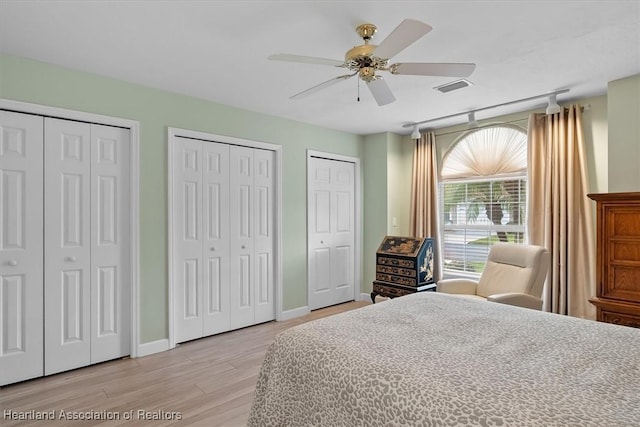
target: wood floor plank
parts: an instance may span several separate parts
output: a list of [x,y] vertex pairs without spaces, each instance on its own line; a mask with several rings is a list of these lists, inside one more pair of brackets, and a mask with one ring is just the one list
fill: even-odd
[[[286,329],[312,320],[365,306],[369,302],[351,302],[314,311],[308,315],[281,322],[271,322],[184,343],[169,351],[134,359],[126,358],[6,386],[0,388],[0,423],[3,427],[16,426],[97,426],[176,426],[237,427],[246,425],[259,372],[266,351],[276,335]],[[29,417],[48,415],[53,411],[53,420],[11,419],[18,416]],[[79,421],[59,418],[65,416],[87,416],[98,419]],[[132,420],[125,419],[131,413]],[[104,419],[118,416],[115,420]]]

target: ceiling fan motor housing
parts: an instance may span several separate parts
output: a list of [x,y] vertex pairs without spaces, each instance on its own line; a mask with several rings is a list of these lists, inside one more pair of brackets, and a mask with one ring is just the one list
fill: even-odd
[[[356,46],[349,50],[345,55],[345,64],[348,69],[359,72],[361,78],[366,81],[371,81],[364,78],[370,74],[372,79],[376,70],[384,70],[388,63],[388,59],[379,58],[373,55],[376,45],[365,44],[363,45]],[[363,72],[362,71],[367,68],[371,69]]]
[[373,45],[369,44],[369,40],[373,37],[377,30],[376,26],[372,24],[361,24],[356,29],[357,34],[365,41],[363,45],[356,46],[345,53],[345,64],[348,69],[358,72],[360,78],[366,82],[370,82],[376,79],[375,70],[385,70],[388,63],[388,59],[379,58],[373,55],[377,45]]

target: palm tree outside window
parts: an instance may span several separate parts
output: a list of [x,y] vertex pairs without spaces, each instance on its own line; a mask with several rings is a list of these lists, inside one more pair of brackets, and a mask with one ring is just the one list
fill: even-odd
[[443,159],[440,184],[443,237],[443,270],[447,274],[479,276],[484,268],[489,249],[495,242],[525,243],[526,207],[527,147],[527,134],[516,126],[502,125],[475,129],[465,134],[449,151]]

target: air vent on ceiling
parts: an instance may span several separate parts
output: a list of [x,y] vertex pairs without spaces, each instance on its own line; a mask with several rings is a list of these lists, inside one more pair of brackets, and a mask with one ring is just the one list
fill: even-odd
[[433,88],[443,93],[445,93],[467,87],[473,84],[473,83],[465,79],[462,79],[447,83],[443,85],[435,87]]

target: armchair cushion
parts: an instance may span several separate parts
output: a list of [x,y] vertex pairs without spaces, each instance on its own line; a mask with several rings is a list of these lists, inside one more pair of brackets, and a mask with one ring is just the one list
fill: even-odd
[[447,279],[438,281],[436,291],[441,292],[453,294],[469,294],[474,295],[476,294],[477,282],[472,280],[466,279]]
[[499,294],[491,295],[487,297],[487,301],[495,302],[512,305],[539,310],[542,308],[542,301],[541,299],[531,295],[520,293],[503,293]]

